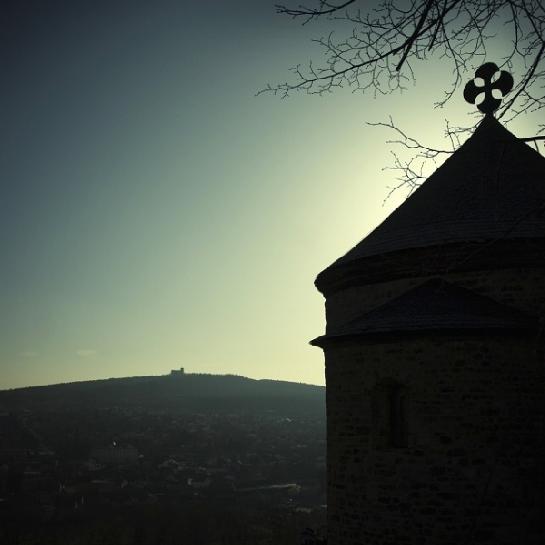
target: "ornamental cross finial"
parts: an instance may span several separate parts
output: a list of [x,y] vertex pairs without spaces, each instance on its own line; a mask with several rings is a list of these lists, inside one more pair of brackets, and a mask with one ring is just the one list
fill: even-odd
[[[484,100],[477,104],[477,108],[486,115],[491,114],[500,106],[502,98],[495,98],[492,93],[496,89],[500,91],[503,97],[512,90],[514,81],[511,74],[503,70],[500,71],[498,67],[495,63],[490,62],[482,65],[475,72],[475,78],[469,81],[464,88],[464,97],[467,102],[474,104],[479,95],[484,94]],[[474,81],[478,78],[484,80],[484,84],[478,86]],[[492,79],[499,71],[499,75],[493,82]]]

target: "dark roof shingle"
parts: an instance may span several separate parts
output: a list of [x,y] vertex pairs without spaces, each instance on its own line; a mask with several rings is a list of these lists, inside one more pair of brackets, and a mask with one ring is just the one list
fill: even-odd
[[450,243],[494,240],[502,238],[545,238],[545,158],[511,133],[491,116],[486,116],[473,135],[402,204],[393,213],[358,244],[335,262],[329,269],[362,258],[412,248],[420,248]]

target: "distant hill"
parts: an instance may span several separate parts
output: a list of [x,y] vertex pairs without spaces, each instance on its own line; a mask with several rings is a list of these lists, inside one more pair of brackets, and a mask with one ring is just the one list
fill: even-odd
[[0,410],[6,411],[33,410],[71,410],[115,407],[138,408],[153,410],[200,411],[204,412],[217,411],[250,410],[258,412],[273,411],[283,414],[325,414],[325,387],[274,380],[259,380],[233,375],[187,374],[180,376],[150,376],[119,378],[30,387],[0,391]]

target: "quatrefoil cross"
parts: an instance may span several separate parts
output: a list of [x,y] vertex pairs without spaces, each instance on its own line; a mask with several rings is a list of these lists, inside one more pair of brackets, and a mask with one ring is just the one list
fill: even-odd
[[[512,76],[507,72],[499,69],[495,63],[490,62],[484,64],[477,69],[475,73],[475,78],[467,83],[464,89],[464,97],[467,102],[474,104],[479,95],[484,94],[484,99],[476,106],[480,111],[486,114],[492,114],[500,105],[502,99],[493,97],[493,90],[499,90],[503,96],[510,92],[513,87],[514,82]],[[477,85],[474,80],[478,78],[483,79],[484,85]],[[498,77],[492,82],[494,75],[500,72]]]

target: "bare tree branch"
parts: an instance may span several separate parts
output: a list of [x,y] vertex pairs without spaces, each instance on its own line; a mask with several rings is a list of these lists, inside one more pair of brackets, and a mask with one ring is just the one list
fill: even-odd
[[[538,0],[379,0],[376,9],[370,9],[366,0],[350,0],[336,4],[321,0],[314,0],[315,6],[287,7],[283,5],[276,6],[279,13],[303,20],[303,24],[326,19],[337,31],[314,41],[323,50],[322,63],[311,62],[305,69],[300,64],[292,69],[293,79],[276,85],[268,85],[257,94],[271,92],[284,98],[295,92],[323,95],[345,86],[364,93],[385,94],[404,90],[409,82],[415,82],[413,64],[435,58],[451,66],[452,79],[443,96],[434,105],[442,108],[466,80],[473,77],[475,68],[487,58],[487,45],[499,32],[510,37],[510,46],[499,64],[502,69],[517,70],[515,87],[495,114],[507,123],[521,115],[540,115],[545,106],[545,2]],[[445,134],[453,149],[439,149],[427,146],[402,131],[391,119],[385,123],[368,123],[390,129],[396,136],[389,143],[411,153],[412,157],[407,161],[394,152],[392,170],[398,173],[399,187],[404,186],[412,191],[417,187],[429,165],[457,148],[476,127],[451,127],[447,122]],[[520,139],[536,146],[544,140],[545,124],[537,124],[536,136]]]
[[301,6],[296,9],[289,8],[283,5],[276,5],[277,13],[281,13],[289,15],[293,17],[306,16],[311,16],[311,17],[330,14],[343,9],[349,5],[354,3],[357,0],[349,0],[339,5],[333,5],[322,0],[320,3],[320,7],[316,9],[308,8]]
[[363,92],[371,91],[375,94],[384,94],[404,90],[408,81],[414,81],[413,63],[434,57],[451,64],[453,77],[450,86],[436,106],[444,106],[461,84],[487,55],[487,42],[500,30],[510,34],[512,45],[501,64],[501,68],[522,67],[523,73],[518,75],[517,84],[510,99],[502,105],[498,115],[508,121],[523,113],[533,113],[545,107],[545,5],[542,0],[410,0],[404,3],[393,0],[383,0],[376,9],[370,10],[365,0],[350,0],[336,4],[321,0],[316,0],[316,6],[299,6],[294,8],[278,5],[276,11],[294,18],[301,17],[305,20],[330,20],[332,24],[346,23],[345,30],[314,41],[323,49],[322,64],[311,63],[306,69],[299,65],[292,69],[294,80],[267,86],[259,92],[271,92],[285,97],[296,91],[303,91],[312,94],[322,94],[344,86]]
[[420,18],[413,34],[409,38],[406,42],[403,55],[400,61],[396,66],[396,71],[399,71],[404,63],[411,49],[414,42],[418,36],[421,31],[428,14],[435,0],[428,0],[423,12]]

